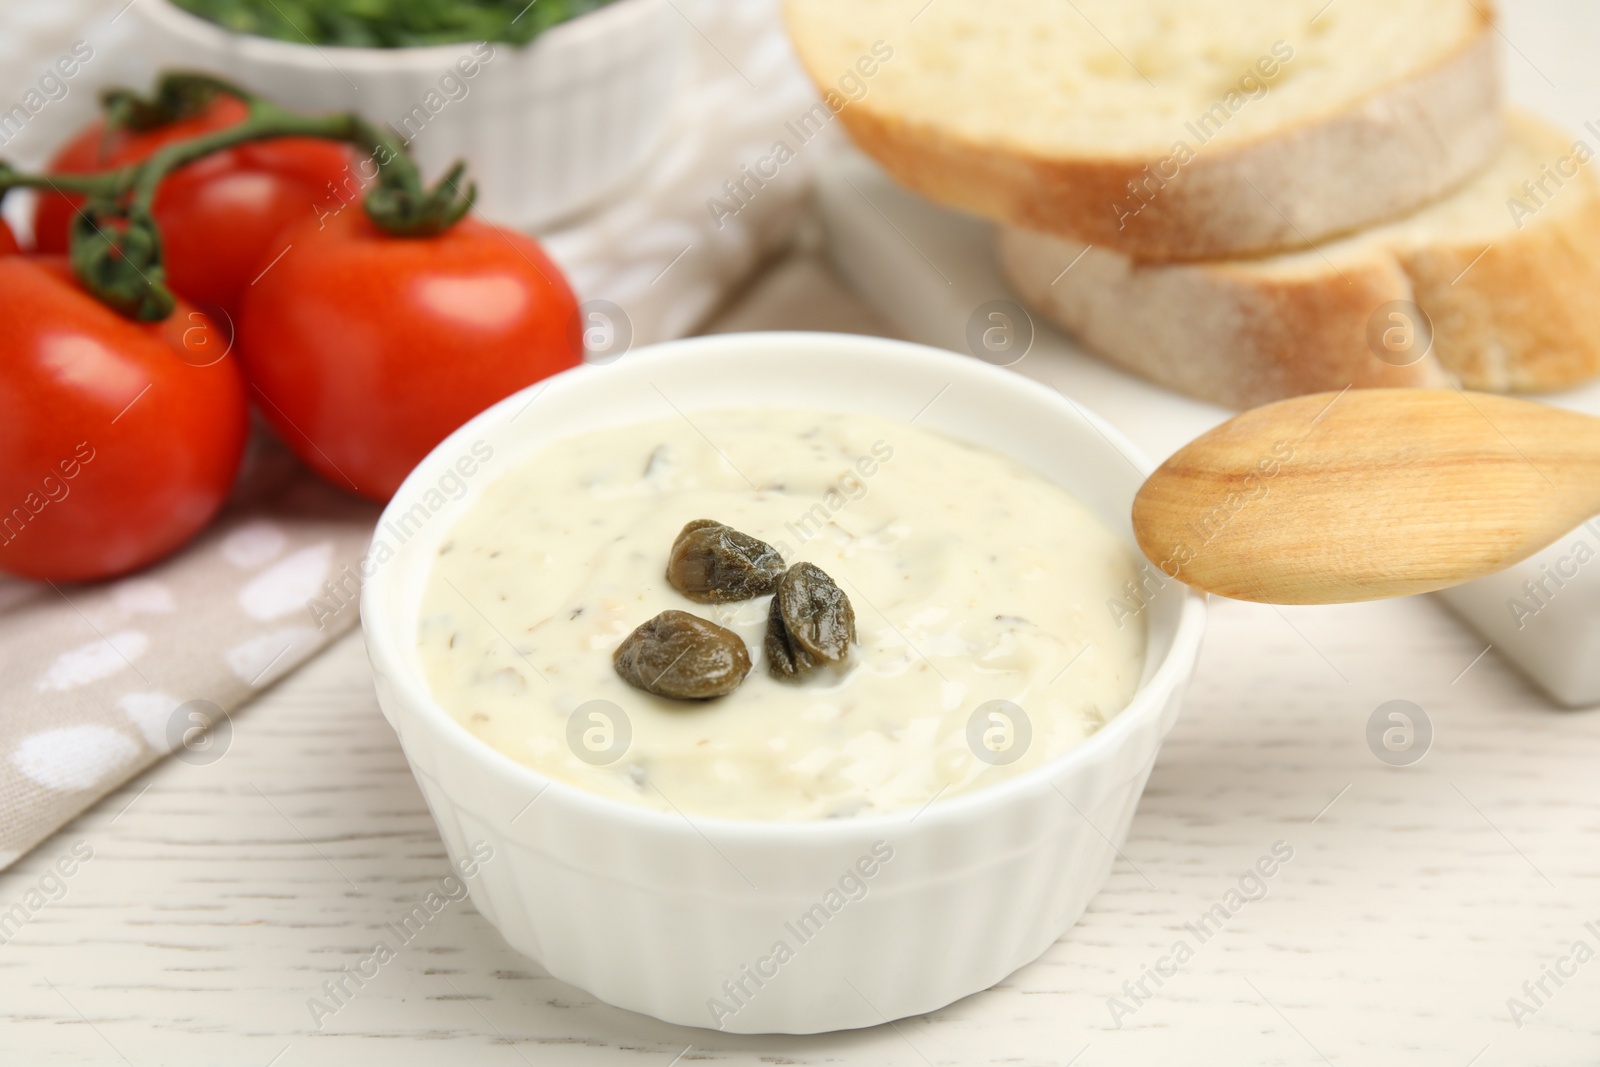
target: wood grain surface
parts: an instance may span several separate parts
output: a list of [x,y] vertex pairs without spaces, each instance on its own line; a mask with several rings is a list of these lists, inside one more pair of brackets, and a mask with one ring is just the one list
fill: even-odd
[[1600,419],[1517,398],[1451,389],[1348,389],[1273,402],[1233,417],[1169,456],[1139,491],[1132,512],[1139,544],[1164,573],[1221,596],[1278,604],[1348,603],[1436,591],[1499,572],[1546,547],[1600,511]]
[[[447,872],[443,850],[392,733],[376,708],[360,637],[354,634],[238,716],[227,754],[208,766],[167,760],[0,877],[0,912],[22,900],[79,841],[94,853],[0,950],[0,1064],[262,1064],[669,1064],[689,1062],[823,1064],[1303,1064],[1574,1065],[1600,1062],[1600,962],[1562,964],[1575,972],[1518,1026],[1506,1004],[1584,941],[1599,949],[1600,840],[1600,713],[1554,711],[1433,601],[1417,598],[1369,605],[1283,609],[1218,600],[1188,708],[1162,753],[1120,862],[1081,923],[1041,958],[994,988],[935,1013],[866,1031],[806,1038],[748,1038],[674,1027],[598,1003],[511,951],[467,902],[451,905],[318,1030],[307,1002]],[[1413,700],[1435,729],[1430,752],[1411,767],[1388,766],[1368,748],[1367,722],[1380,703]],[[1256,899],[1231,908],[1242,874],[1280,840],[1293,850]],[[1124,990],[1182,939],[1194,956],[1137,1005]],[[1135,1009],[1114,1022],[1111,996]]]

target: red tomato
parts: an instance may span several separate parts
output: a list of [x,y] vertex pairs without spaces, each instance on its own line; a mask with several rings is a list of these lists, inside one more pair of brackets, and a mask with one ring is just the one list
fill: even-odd
[[[105,139],[103,121],[93,122],[65,144],[51,161],[49,167],[50,173],[91,173],[142,160],[169,143],[198,136],[236,123],[245,117],[247,107],[236,99],[218,95],[200,114],[146,131],[122,130]],[[39,253],[64,254],[68,251],[69,225],[83,197],[42,191],[37,202],[34,219],[35,247]]]
[[171,553],[204,526],[224,503],[240,462],[248,430],[248,405],[237,359],[225,353],[225,335],[202,314],[183,302],[164,323],[138,323],[120,316],[84,292],[60,257],[0,257],[0,383],[0,571],[25,578],[64,581],[96,580],[133,570]]
[[[163,237],[168,282],[174,292],[207,309],[220,308],[233,317],[241,292],[282,247],[274,239],[286,226],[340,209],[345,202],[356,200],[361,183],[353,152],[342,144],[310,138],[283,138],[247,144],[207,156],[175,171],[164,180],[154,202],[154,213]],[[245,116],[246,106],[234,98],[218,95],[202,114],[147,132],[120,131],[103,145],[103,122],[93,123],[65,146],[50,163],[51,173],[93,172],[143,160],[167,144],[235,124]],[[81,198],[46,192],[39,197],[35,217],[36,249],[46,253],[66,253],[70,221]]]
[[6,223],[0,220],[0,256],[15,254],[20,251],[20,247],[12,231]]
[[529,238],[468,218],[436,238],[398,238],[383,233],[354,207],[320,226],[313,221],[281,235],[293,248],[246,293],[239,322],[238,346],[262,413],[299,457],[333,483],[380,501],[389,499],[409,471],[441,440],[475,414],[522,387],[581,362],[567,336],[576,301],[560,271]]

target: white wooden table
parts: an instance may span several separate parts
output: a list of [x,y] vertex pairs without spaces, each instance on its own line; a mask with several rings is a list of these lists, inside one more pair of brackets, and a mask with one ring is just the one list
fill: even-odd
[[[0,877],[0,913],[41,886],[59,895],[0,947],[0,1064],[452,1064],[842,1063],[847,1064],[1404,1064],[1483,1067],[1600,1064],[1600,961],[1577,962],[1575,941],[1600,954],[1600,712],[1557,712],[1432,599],[1285,610],[1218,601],[1186,713],[1163,750],[1121,860],[1083,921],[1042,958],[992,989],[930,1015],[864,1031],[804,1038],[748,1038],[671,1026],[598,1003],[510,950],[467,901],[451,905],[319,1029],[307,1003],[447,873],[443,849],[395,739],[376,707],[360,637],[353,634],[237,716],[228,753],[205,767],[169,760],[115,794]],[[874,328],[805,261],[772,277],[723,327],[806,325],[825,306],[831,327]],[[1423,707],[1436,732],[1431,751],[1411,767],[1388,766],[1368,748],[1366,723],[1379,704],[1398,697]],[[1294,850],[1260,899],[1228,908],[1242,873],[1281,840]],[[1194,956],[1159,984],[1144,975],[1182,940]],[[57,884],[48,871],[75,848],[94,856]],[[1136,1002],[1123,985],[1142,980],[1149,995]],[[1198,925],[1217,903],[1233,914]],[[1514,1021],[1507,998],[1528,1004]]]

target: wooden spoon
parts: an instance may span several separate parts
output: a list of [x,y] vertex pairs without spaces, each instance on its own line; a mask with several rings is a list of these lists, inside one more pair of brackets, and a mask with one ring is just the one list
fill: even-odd
[[1356,602],[1437,590],[1488,575],[1537,552],[1600,511],[1600,419],[1506,397],[1455,390],[1362,389],[1297,397],[1243,413],[1195,440],[1162,464],[1140,489],[1133,506],[1134,531],[1146,555],[1170,577],[1230,598],[1284,604]]

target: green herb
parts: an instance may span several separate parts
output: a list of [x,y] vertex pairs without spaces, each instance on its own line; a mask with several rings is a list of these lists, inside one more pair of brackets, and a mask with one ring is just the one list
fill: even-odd
[[378,48],[404,48],[477,41],[495,41],[523,45],[554,25],[605,6],[610,0],[465,0],[172,0],[177,6],[236,33],[318,45]]

